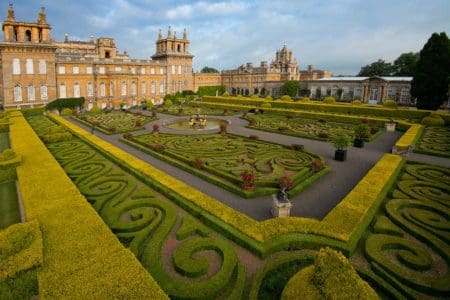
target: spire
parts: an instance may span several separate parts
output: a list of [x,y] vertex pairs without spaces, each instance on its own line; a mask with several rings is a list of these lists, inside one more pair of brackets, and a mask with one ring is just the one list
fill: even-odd
[[13,6],[13,4],[11,3],[9,3],[8,13],[7,17],[7,21],[15,21]]
[[176,31],[174,31],[174,33],[173,38],[176,39]]
[[170,24],[169,26],[167,36],[167,38],[172,38],[172,30]]
[[158,38],[158,40],[161,40],[162,38],[162,33],[161,29],[159,29]]
[[186,28],[184,28],[183,33],[183,40],[187,40],[187,33]]
[[47,23],[45,9],[44,7],[41,7],[41,10],[38,15],[38,23],[41,24],[45,24]]

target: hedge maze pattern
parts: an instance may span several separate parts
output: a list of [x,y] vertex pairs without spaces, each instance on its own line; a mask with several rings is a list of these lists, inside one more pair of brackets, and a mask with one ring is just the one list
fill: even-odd
[[148,116],[131,113],[119,112],[113,111],[113,112],[97,114],[87,114],[80,116],[81,120],[85,121],[92,125],[95,124],[99,127],[112,134],[117,133],[121,133],[138,130],[143,128],[145,124],[156,119]]
[[450,169],[430,165],[407,163],[404,171],[397,183],[390,199],[385,202],[383,213],[376,218],[363,248],[369,267],[366,274],[370,281],[392,297],[421,298],[446,297],[450,295],[450,199]]
[[450,126],[445,127],[426,127],[418,144],[417,150],[416,152],[446,157],[450,157]]
[[178,115],[193,115],[198,113],[202,115],[215,115],[217,116],[222,115],[227,115],[236,114],[236,112],[229,110],[224,111],[224,109],[219,109],[203,107],[199,108],[191,106],[181,105],[183,106],[177,105],[173,105],[169,106],[161,106],[157,108],[158,112],[165,113],[163,114]]
[[242,182],[240,175],[247,170],[254,170],[256,175],[256,187],[264,187],[277,188],[277,181],[284,176],[290,177],[295,185],[311,175],[311,163],[317,156],[308,152],[296,151],[281,145],[258,141],[227,134],[188,135],[154,134],[134,136],[132,140],[159,153],[169,159],[173,159],[195,167],[214,176],[227,180],[238,187]]
[[287,119],[286,116],[266,115],[255,115],[248,118],[250,128],[274,132],[312,139],[323,140],[328,140],[328,138],[337,133],[344,133],[350,136],[354,136],[354,131],[357,124],[353,124],[336,122],[319,119],[293,118]]

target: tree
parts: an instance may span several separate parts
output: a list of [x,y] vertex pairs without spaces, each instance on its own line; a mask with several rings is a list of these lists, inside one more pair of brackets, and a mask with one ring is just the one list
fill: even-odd
[[433,33],[420,52],[415,74],[411,86],[411,95],[417,98],[417,108],[422,109],[429,109],[434,110],[438,109],[443,102],[448,98],[448,94],[450,82],[450,41],[445,32],[439,33]]
[[282,93],[282,95],[288,95],[292,97],[294,97],[297,95],[298,89],[298,81],[290,80],[291,81],[286,81],[283,85],[281,89]]
[[411,52],[407,53],[402,53],[394,62],[392,68],[393,66],[393,74],[391,75],[398,76],[414,76],[414,74],[417,62],[419,58],[419,53],[416,53]]
[[359,76],[389,76],[392,74],[393,68],[392,64],[384,61],[385,60],[379,59],[378,61],[371,63],[373,64],[367,65],[362,67],[358,75]]
[[202,68],[200,72],[203,73],[218,73],[220,72],[216,69],[211,67],[206,66]]

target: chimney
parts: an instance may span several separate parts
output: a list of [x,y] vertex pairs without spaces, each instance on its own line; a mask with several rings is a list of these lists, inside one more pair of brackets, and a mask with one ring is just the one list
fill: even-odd
[[313,68],[313,65],[309,64],[307,67],[308,72],[312,72]]

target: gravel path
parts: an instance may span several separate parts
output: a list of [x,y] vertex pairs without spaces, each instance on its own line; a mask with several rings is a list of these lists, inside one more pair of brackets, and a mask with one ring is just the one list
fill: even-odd
[[[228,119],[231,123],[228,127],[228,132],[243,136],[258,135],[260,139],[287,145],[296,144],[303,144],[306,150],[321,155],[332,169],[330,173],[323,177],[297,196],[290,199],[292,202],[291,215],[318,219],[322,219],[327,213],[337,205],[340,201],[376,163],[384,153],[390,153],[392,147],[402,134],[401,132],[384,133],[376,140],[367,144],[362,149],[352,147],[348,148],[347,160],[343,162],[334,161],[334,148],[331,143],[306,139],[245,128],[248,122],[239,118],[239,114],[232,116],[211,116],[210,118]],[[94,134],[156,167],[191,186],[237,210],[257,220],[264,220],[273,217],[270,213],[272,198],[268,196],[246,199],[212,184],[187,172],[122,143],[118,140],[122,135],[106,135],[96,131]],[[160,132],[171,133],[177,133],[177,131],[162,127],[164,121],[187,117],[179,117],[158,113],[159,120],[153,122],[146,125],[146,129],[135,134],[142,134],[151,132],[153,123],[160,124]],[[409,154],[409,159],[436,164],[450,166],[450,159],[414,154]],[[88,131],[91,129],[71,119],[71,122]],[[144,110],[144,114],[150,113]]]

